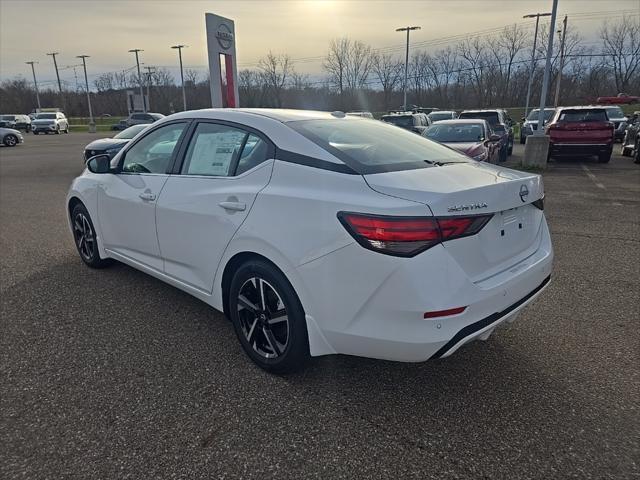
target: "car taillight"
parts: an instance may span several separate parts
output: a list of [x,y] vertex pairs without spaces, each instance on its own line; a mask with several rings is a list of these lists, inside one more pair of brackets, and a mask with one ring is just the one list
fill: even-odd
[[443,241],[473,235],[479,232],[486,224],[491,219],[492,215],[483,215],[448,217],[409,217],[372,215],[348,212],[338,212],[338,218],[348,232],[364,247],[378,252],[396,256],[411,257]]

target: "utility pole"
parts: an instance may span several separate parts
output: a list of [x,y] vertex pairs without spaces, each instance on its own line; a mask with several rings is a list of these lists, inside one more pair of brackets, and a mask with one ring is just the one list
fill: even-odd
[[529,104],[532,86],[535,70],[535,57],[536,53],[537,39],[539,24],[539,18],[549,16],[552,14],[550,13],[537,13],[533,14],[524,15],[523,18],[536,18],[536,22],[533,47],[532,51],[530,69],[530,73],[527,92],[526,97],[526,102],[524,116],[526,118],[528,114]]
[[559,70],[556,85],[555,97],[554,102],[554,107],[558,107],[560,93],[561,83],[564,63],[564,59],[566,38],[566,34],[568,18],[566,14],[563,21],[563,27],[561,36],[560,59]]
[[409,50],[409,35],[411,30],[418,30],[422,28],[419,26],[410,26],[405,27],[396,29],[397,32],[402,31],[406,31],[406,45],[405,68],[404,78],[403,95],[403,107],[404,111],[407,111],[407,86],[408,72]]
[[59,90],[60,95],[62,96],[63,94],[57,63],[56,59],[56,55],[59,55],[59,52],[53,52],[49,53],[46,53],[47,56],[52,56],[58,84]]
[[25,62],[25,64],[27,64],[31,65],[32,72],[33,74],[33,78],[35,89],[37,101],[38,109],[41,109],[41,105],[40,100],[38,88],[35,71],[34,64],[38,63],[39,62],[31,61]]
[[88,107],[90,120],[89,127],[89,133],[95,133],[96,128],[93,116],[91,103],[87,72],[86,67],[86,58],[90,57],[87,55],[80,55],[75,58],[81,58],[83,63],[85,82],[87,97]]
[[150,110],[150,87],[152,80],[152,74],[155,73],[155,67],[150,66],[146,66],[144,67],[147,71],[147,99],[148,103],[147,106],[147,110]]
[[183,72],[183,66],[181,52],[182,48],[187,48],[187,45],[175,45],[170,47],[173,49],[177,49],[179,56],[180,74],[182,91],[183,103],[183,111],[186,111],[187,109],[186,95],[185,88]]
[[140,96],[142,97],[143,112],[145,113],[147,112],[147,108],[143,90],[143,85],[141,72],[140,68],[139,57],[139,52],[145,51],[141,49],[132,49],[127,52],[131,53],[135,53],[136,61],[138,76]]
[[547,49],[547,53],[540,100],[538,123],[538,128],[533,133],[534,136],[544,136],[544,121],[545,115],[544,111],[545,107],[551,65],[551,61],[553,50],[553,42],[555,30],[555,26],[558,0],[553,0],[552,12],[551,17],[549,31],[549,37]]

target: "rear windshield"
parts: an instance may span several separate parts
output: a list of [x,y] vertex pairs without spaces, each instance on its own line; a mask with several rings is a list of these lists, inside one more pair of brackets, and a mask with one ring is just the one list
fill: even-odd
[[624,114],[621,108],[619,107],[606,107],[605,109],[609,118],[623,118]]
[[451,119],[454,117],[453,116],[451,112],[433,112],[428,115],[431,121],[435,122],[438,121],[447,119]]
[[470,161],[467,157],[437,143],[409,131],[391,126],[381,122],[367,122],[344,119],[329,119],[327,120],[307,120],[288,122],[287,125],[332,154],[360,174],[369,174],[412,169],[425,168],[437,163],[464,163]]
[[580,109],[578,110],[562,110],[558,119],[558,121],[565,122],[579,122],[583,123],[590,122],[602,122],[609,121],[605,109]]
[[383,116],[381,119],[383,122],[390,123],[397,126],[405,128],[409,127],[409,128],[414,126],[413,117],[409,116],[394,115],[392,116]]
[[468,118],[484,119],[488,121],[492,126],[499,124],[499,117],[497,112],[462,112],[459,116],[460,119],[470,119]]
[[126,129],[114,136],[114,138],[119,139],[131,139],[135,137],[138,133],[149,126],[145,124],[137,125],[130,127]]
[[475,143],[483,141],[485,138],[483,125],[478,123],[467,123],[453,124],[441,123],[430,126],[427,130],[424,135],[428,138],[439,142],[450,143],[462,142],[467,143]]
[[[537,121],[539,117],[539,109],[535,109],[531,111],[527,117],[527,120],[532,121]],[[552,117],[555,112],[555,110],[551,109],[552,110],[547,110],[545,109],[544,113],[544,117],[545,121],[548,121]]]
[[5,120],[15,120],[15,116],[11,115],[2,115],[0,118],[0,119]]

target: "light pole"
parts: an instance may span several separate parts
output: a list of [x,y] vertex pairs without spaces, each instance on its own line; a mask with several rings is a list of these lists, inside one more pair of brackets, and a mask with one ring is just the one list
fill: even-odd
[[35,71],[34,64],[38,63],[39,62],[31,61],[25,62],[25,64],[27,64],[31,65],[32,70],[35,89],[37,101],[38,109],[41,109],[41,105],[40,100],[38,88]]
[[147,71],[147,98],[148,104],[147,106],[150,111],[150,87],[152,80],[152,74],[155,73],[155,67],[150,66],[146,66],[144,67]]
[[524,116],[527,117],[529,105],[531,91],[534,74],[535,59],[536,51],[537,39],[539,23],[539,19],[542,15],[544,17],[552,15],[550,13],[537,13],[533,14],[524,15],[523,18],[536,18],[536,23],[534,36],[534,40],[531,58],[530,71],[530,75],[526,97],[526,102]]
[[555,30],[555,26],[558,0],[553,0],[552,12],[551,17],[549,31],[549,36],[545,68],[543,78],[542,89],[540,99],[538,122],[538,128],[533,133],[534,136],[544,136],[544,111],[548,87],[548,83],[551,65],[551,59],[553,51],[553,42]]
[[47,56],[52,56],[58,84],[60,94],[63,95],[59,73],[56,59],[56,55],[59,55],[59,52],[52,52],[50,53],[46,53]]
[[181,52],[182,48],[187,48],[187,45],[175,45],[170,48],[178,50],[179,57],[180,73],[182,90],[183,104],[183,111],[186,111],[187,109],[186,95],[185,88],[183,72],[183,66]]
[[143,112],[146,113],[147,111],[146,103],[143,91],[142,79],[139,60],[139,52],[145,51],[141,49],[132,49],[127,52],[131,53],[135,53],[138,76],[140,94],[142,98]]
[[555,94],[554,107],[557,107],[559,102],[560,90],[563,70],[564,64],[564,58],[566,38],[566,34],[568,18],[566,14],[563,21],[563,27],[562,32],[560,52],[560,62]]
[[95,133],[96,129],[92,111],[87,73],[86,66],[86,58],[90,58],[88,55],[80,55],[76,57],[82,59],[85,79],[85,83],[87,96],[89,115],[90,119],[89,128],[89,133]]
[[404,111],[407,111],[407,82],[408,72],[409,50],[409,33],[413,30],[418,30],[422,28],[419,26],[406,27],[398,28],[395,30],[398,32],[402,31],[406,31],[406,45],[405,68],[404,78],[403,95],[403,107]]

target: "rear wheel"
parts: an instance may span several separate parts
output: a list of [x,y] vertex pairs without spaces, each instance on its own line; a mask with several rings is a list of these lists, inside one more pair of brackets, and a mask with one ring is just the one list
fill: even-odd
[[55,134],[60,134],[60,128],[61,127],[57,126],[56,125]]
[[625,147],[623,142],[623,146],[621,149],[621,155],[627,157],[633,156],[632,155],[633,150],[630,148],[626,146]]
[[4,137],[3,143],[7,146],[10,147],[16,146],[18,142],[18,138],[14,135],[13,134],[9,134]]
[[93,268],[102,268],[107,266],[112,263],[110,259],[104,259],[100,258],[95,231],[92,221],[88,212],[84,205],[79,204],[74,207],[71,216],[73,232],[76,247],[81,258],[86,265]]
[[522,136],[520,138],[520,144],[525,144],[526,142],[526,137]]
[[511,156],[513,153],[513,141],[512,139],[508,145],[507,154],[509,156]]
[[40,133],[36,130],[34,130],[33,133],[34,135],[38,135]]
[[507,148],[506,146],[500,149],[499,158],[499,162],[506,162],[508,155]]
[[608,152],[604,152],[599,154],[598,157],[598,162],[601,163],[608,163],[610,160],[612,153],[612,152],[610,149]]
[[640,139],[637,141],[636,142],[635,146],[634,159],[634,163],[640,164]]
[[230,286],[228,310],[238,338],[247,355],[259,366],[267,371],[275,373],[285,373],[301,369],[309,358],[308,337],[304,310],[297,295],[284,274],[268,263],[260,260],[252,260],[242,265],[235,273]]

